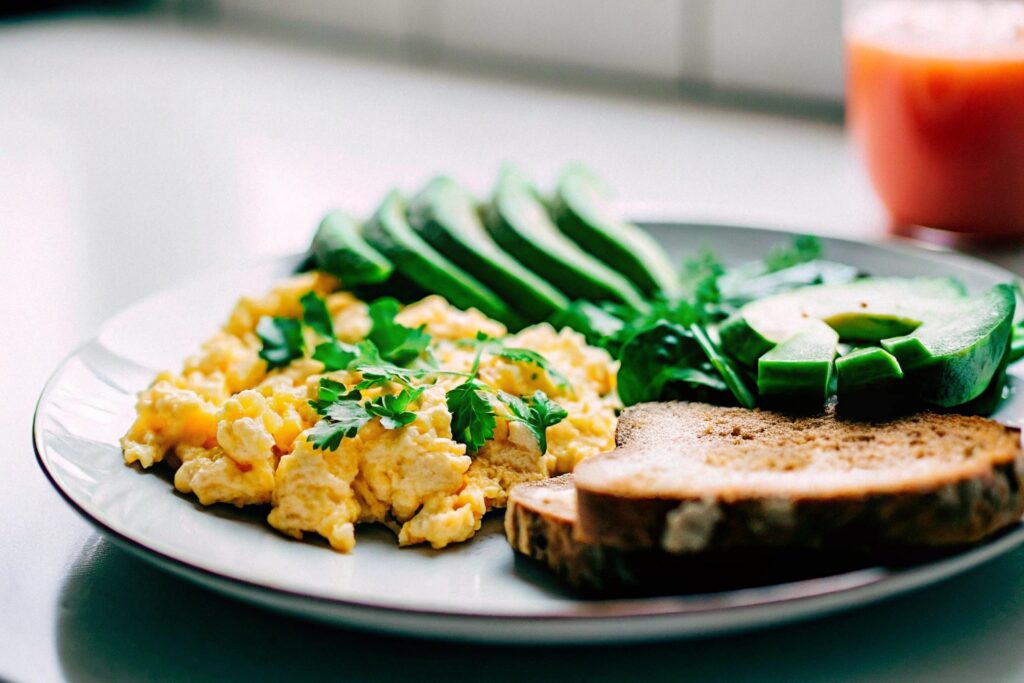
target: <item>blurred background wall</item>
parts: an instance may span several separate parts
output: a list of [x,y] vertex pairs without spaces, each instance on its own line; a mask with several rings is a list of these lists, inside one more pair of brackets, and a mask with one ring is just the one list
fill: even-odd
[[33,15],[58,12],[131,12],[164,13],[177,20],[277,33],[300,34],[314,41],[389,53],[405,59],[436,62],[464,68],[514,70],[526,76],[565,77],[603,81],[615,87],[719,98],[757,106],[794,106],[828,115],[839,114],[843,88],[840,31],[842,3],[838,0],[422,0],[161,0],[105,2],[18,1],[3,6],[8,14]]

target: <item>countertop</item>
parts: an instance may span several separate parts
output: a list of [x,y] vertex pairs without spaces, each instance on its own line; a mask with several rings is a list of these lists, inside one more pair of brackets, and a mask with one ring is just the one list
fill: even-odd
[[[1024,677],[1024,549],[933,588],[839,616],[746,635],[628,647],[519,649],[422,642],[311,624],[243,605],[168,575],[112,546],[62,502],[36,467],[29,436],[34,401],[52,368],[112,313],[152,291],[212,268],[303,248],[317,219],[333,205],[367,213],[393,183],[411,189],[442,170],[484,193],[502,160],[515,159],[533,176],[549,183],[565,160],[580,158],[601,171],[633,213],[753,223],[851,237],[878,238],[885,221],[840,126],[825,122],[746,112],[669,98],[576,87],[555,80],[539,84],[497,73],[449,72],[435,66],[169,21],[76,19],[25,22],[0,26],[0,321],[0,421],[10,443],[0,461],[0,678],[16,681],[227,680],[327,677],[361,679],[467,677],[522,681],[542,678],[708,680],[1018,680]],[[1022,272],[1020,249],[996,246],[985,254]]]

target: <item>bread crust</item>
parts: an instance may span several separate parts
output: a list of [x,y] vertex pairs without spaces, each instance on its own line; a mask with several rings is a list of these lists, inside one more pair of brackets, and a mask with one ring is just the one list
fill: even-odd
[[[706,488],[701,495],[647,496],[644,482],[595,486],[580,481],[579,473],[590,462],[617,469],[615,457],[665,458],[665,453],[651,455],[652,444],[672,444],[672,429],[663,424],[666,417],[698,414],[732,417],[728,409],[700,404],[660,404],[629,409],[620,420],[617,452],[594,457],[577,468],[577,474],[516,486],[510,494],[505,523],[507,537],[516,552],[544,565],[575,591],[585,596],[641,595],[703,591],[767,584],[833,574],[864,566],[897,565],[943,555],[979,541],[1017,522],[1024,511],[1024,467],[1019,432],[982,418],[935,415],[915,416],[908,424],[914,427],[926,424],[942,429],[973,429],[970,445],[986,448],[962,467],[956,460],[938,469],[937,476],[906,476],[896,461],[893,476],[900,486],[805,493],[801,496],[737,495],[737,487]],[[787,418],[757,411],[739,413],[747,426],[789,424],[798,428],[829,429],[830,416]],[[901,429],[906,424],[889,422],[885,429]],[[690,457],[685,452],[670,457]]]
[[[924,467],[907,473],[916,459],[908,454],[906,465],[898,460],[882,471],[891,481],[880,486],[838,489],[825,485],[820,493],[814,491],[815,477],[805,476],[796,489],[784,487],[774,496],[728,484],[701,488],[699,481],[672,498],[644,482],[603,482],[601,468],[613,467],[616,452],[597,458],[597,468],[581,464],[576,476],[578,519],[573,531],[576,541],[627,550],[658,549],[679,555],[742,548],[791,548],[861,550],[882,554],[894,548],[955,546],[974,543],[1018,520],[1023,512],[1022,479],[1024,464],[1018,431],[978,417],[929,415],[915,416],[913,424],[942,425],[943,429],[976,429],[986,437],[976,448],[987,450],[962,462],[936,464],[933,475]],[[693,453],[654,453],[652,449],[666,432],[665,425],[652,425],[651,420],[698,411],[702,414],[729,410],[698,404],[666,404],[633,408],[624,414],[617,440],[621,445],[619,457],[656,459],[696,457]],[[795,430],[828,428],[834,417],[812,418],[806,423],[760,411],[747,411],[743,419]],[[898,435],[904,423],[890,422],[883,427]],[[827,473],[829,482],[843,475]],[[785,482],[786,471],[775,478]]]

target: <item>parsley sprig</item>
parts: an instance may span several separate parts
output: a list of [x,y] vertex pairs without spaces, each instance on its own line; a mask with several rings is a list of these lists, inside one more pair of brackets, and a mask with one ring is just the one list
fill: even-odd
[[[366,339],[354,346],[337,340],[330,313],[324,300],[311,290],[301,297],[302,319],[264,316],[256,327],[263,346],[259,353],[270,369],[283,367],[306,354],[306,328],[318,340],[311,357],[324,365],[325,371],[354,370],[361,378],[350,390],[340,382],[324,376],[320,379],[317,397],[308,403],[321,418],[310,431],[309,439],[315,449],[336,450],[344,438],[354,438],[362,427],[376,417],[384,429],[399,429],[416,421],[412,407],[425,391],[413,383],[443,375],[463,377],[465,381],[446,392],[446,404],[452,416],[451,427],[453,438],[466,446],[469,454],[477,453],[494,435],[498,416],[494,405],[505,405],[507,413],[502,418],[526,424],[535,437],[542,453],[547,450],[546,429],[564,420],[568,412],[539,390],[530,397],[520,397],[492,388],[478,380],[483,353],[536,366],[561,385],[571,385],[541,354],[529,349],[508,346],[481,333],[468,343],[477,349],[469,373],[443,370],[430,366],[427,355],[431,337],[422,326],[413,329],[395,321],[401,305],[393,298],[382,298],[369,305],[371,328]],[[364,400],[362,391],[378,387],[390,389],[397,385],[397,393],[385,393],[372,400]],[[422,367],[408,367],[420,358]]]
[[[473,454],[482,448],[493,437],[497,422],[497,416],[493,403],[495,399],[506,406],[509,412],[504,418],[525,424],[535,436],[541,453],[545,453],[547,449],[546,428],[562,421],[567,415],[567,411],[538,389],[531,398],[526,399],[492,388],[477,380],[482,353],[494,347],[479,343],[469,378],[446,393],[446,404],[452,416],[451,429],[454,439],[466,446],[468,453]],[[478,335],[477,342],[487,341]]]
[[422,395],[424,388],[407,388],[394,395],[383,395],[375,399],[363,402],[361,393],[357,388],[347,392],[341,383],[325,377],[320,379],[318,395],[310,404],[322,418],[310,431],[309,440],[315,449],[336,450],[340,445],[342,439],[355,437],[359,430],[373,418],[378,417],[383,428],[390,430],[398,429],[414,422],[417,415],[409,408]]

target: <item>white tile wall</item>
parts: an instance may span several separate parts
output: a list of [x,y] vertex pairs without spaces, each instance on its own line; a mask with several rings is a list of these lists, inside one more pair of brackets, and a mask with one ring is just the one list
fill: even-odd
[[239,19],[311,25],[403,44],[414,41],[453,61],[483,56],[488,59],[587,69],[664,81],[669,88],[681,80],[703,81],[725,89],[742,89],[835,100],[842,97],[841,32],[841,0],[211,0],[225,21]]
[[442,7],[438,38],[446,51],[456,54],[481,53],[506,56],[521,61],[562,64],[671,79],[677,79],[692,72],[693,65],[684,64],[686,33],[681,7],[686,0],[516,0],[441,0]]

